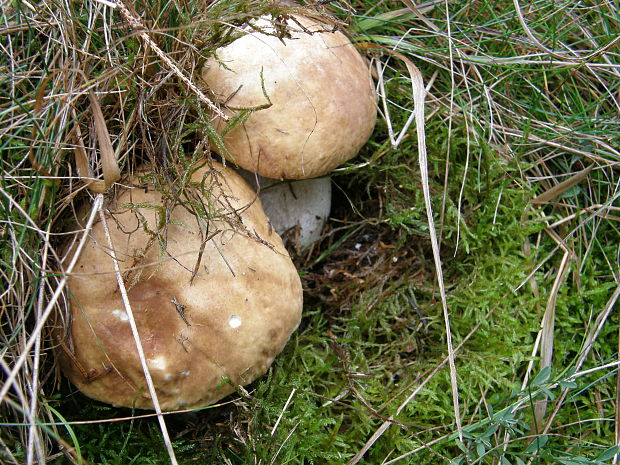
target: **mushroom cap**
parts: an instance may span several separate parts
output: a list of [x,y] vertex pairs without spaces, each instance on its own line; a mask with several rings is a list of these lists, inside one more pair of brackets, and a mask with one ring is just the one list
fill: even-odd
[[[194,200],[221,215],[206,222],[179,205],[171,209],[166,222],[161,222],[167,208],[160,192],[140,188],[129,189],[120,194],[109,209],[107,222],[160,406],[164,410],[199,407],[212,403],[234,391],[236,385],[246,385],[265,373],[300,322],[302,303],[302,291],[299,276],[278,235],[271,229],[253,190],[237,173],[214,163],[214,169],[201,169],[191,176],[199,193]],[[59,351],[60,365],[67,376],[86,396],[118,406],[153,408],[131,329],[128,314],[123,304],[102,223],[94,224],[87,243],[68,282],[72,320],[67,343],[78,363],[65,352]],[[164,243],[155,237],[154,231],[165,223]],[[203,240],[217,231],[213,239]]]
[[[311,19],[296,14],[286,21],[290,37],[280,38],[265,33],[276,33],[271,22],[261,17],[253,26],[265,32],[251,32],[216,51],[216,57],[207,60],[202,70],[202,79],[219,100],[226,103],[228,114],[233,114],[232,108],[247,108],[267,104],[266,94],[272,104],[269,108],[254,111],[246,121],[224,135],[225,146],[240,167],[273,179],[301,179],[321,176],[355,156],[371,135],[376,121],[376,96],[368,64],[345,35]],[[216,121],[216,126],[220,131],[226,126],[221,119]]]

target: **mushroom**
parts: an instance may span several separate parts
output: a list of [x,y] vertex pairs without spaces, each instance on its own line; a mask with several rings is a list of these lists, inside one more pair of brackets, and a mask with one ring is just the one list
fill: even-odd
[[281,182],[254,174],[244,170],[239,170],[240,174],[258,191],[261,202],[265,212],[276,232],[281,235],[285,243],[289,241],[299,251],[306,249],[321,238],[321,233],[330,213],[332,188],[330,177],[324,177],[291,181],[287,180]]
[[[299,276],[278,235],[272,230],[252,189],[241,177],[230,169],[214,163],[212,168],[201,168],[192,175],[194,195],[190,197],[195,208],[208,210],[211,219],[203,219],[181,205],[169,208],[161,193],[146,185],[122,192],[108,209],[107,221],[150,372],[162,410],[199,407],[212,403],[233,392],[236,385],[246,385],[265,373],[300,322],[302,293]],[[87,396],[118,406],[153,408],[129,322],[130,317],[122,301],[102,222],[94,225],[89,239],[68,282],[72,320],[59,353],[61,367],[72,382]]]
[[376,95],[367,63],[346,36],[332,27],[301,15],[291,15],[282,20],[288,31],[284,37],[278,37],[278,31],[270,20],[261,17],[251,24],[251,31],[216,51],[215,56],[206,61],[201,73],[203,81],[219,100],[225,103],[226,110],[231,116],[235,109],[260,107],[243,123],[228,131],[222,119],[215,119],[216,128],[224,135],[224,143],[230,157],[242,168],[275,179],[303,179],[321,176],[355,156],[371,135],[376,121]]

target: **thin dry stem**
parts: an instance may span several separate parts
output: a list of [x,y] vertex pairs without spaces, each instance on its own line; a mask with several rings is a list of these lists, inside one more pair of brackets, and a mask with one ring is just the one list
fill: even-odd
[[[618,408],[620,405],[620,369],[616,376],[616,401],[615,424],[614,430],[615,434],[615,442],[616,446],[620,448],[620,408]],[[620,327],[619,329],[619,340],[618,345],[617,360],[620,365]],[[613,461],[614,465],[617,465],[620,459],[620,452],[614,456]]]
[[[57,302],[63,293],[67,282],[67,278],[72,272],[81,251],[86,243],[90,231],[94,222],[97,211],[101,206],[103,201],[103,197],[100,193],[95,199],[91,212],[83,232],[75,254],[66,269],[63,277],[56,288],[40,318],[32,331],[19,356],[11,368],[10,372],[7,377],[4,384],[0,389],[0,403],[4,401],[5,397],[19,374],[23,366],[29,358],[30,352],[47,323],[48,318],[54,310]],[[4,353],[0,359],[4,364]]]
[[108,227],[104,212],[100,209],[99,214],[104,230],[109,249],[109,255],[113,262],[114,269],[124,306],[136,345],[137,350],[145,377],[153,405],[156,412],[162,435],[171,463],[174,465],[178,464],[172,445],[158,399],[154,384],[149,370],[141,340],[129,300],[124,282],[116,255],[115,248]]
[[[405,407],[415,399],[417,395],[424,387],[450,360],[449,353],[431,372],[412,392],[399,406],[394,414],[389,417],[375,432],[371,437],[349,462],[346,465],[353,465],[357,464],[376,442],[385,432],[391,425],[399,423],[395,419],[402,411]],[[464,345],[477,331],[481,325],[479,322],[463,339],[459,345],[452,352],[457,353]],[[398,459],[399,460],[421,450],[427,447],[422,447],[412,452],[406,454]],[[487,318],[491,316],[493,310],[486,315]]]
[[[569,269],[569,262],[572,254],[567,250],[564,254],[551,290],[541,325],[540,352],[541,350],[540,361],[540,369],[551,367],[553,358],[554,336],[556,305],[557,296],[564,282]],[[542,425],[547,403],[547,399],[545,398],[537,402],[535,406],[535,429],[538,425]]]
[[405,62],[411,75],[415,108],[419,163],[427,215],[427,219],[435,264],[435,269],[440,292],[445,326],[448,354],[454,411],[457,431],[460,439],[462,440],[462,428],[460,414],[457,373],[454,361],[454,353],[447,300],[444,283],[438,240],[435,228],[433,214],[429,184],[424,117],[424,106],[425,92],[421,72],[407,60]]
[[220,110],[179,68],[153,40],[145,31],[144,27],[140,20],[134,16],[126,6],[122,2],[118,1],[114,4],[120,11],[122,15],[131,27],[138,32],[139,37],[143,40],[147,48],[151,48],[160,58],[183,82],[191,91],[197,95],[199,99],[209,107],[217,116],[225,121],[229,121],[229,117]]
[[[41,357],[42,335],[38,333],[35,345],[33,359],[33,365],[31,373],[30,388],[30,418],[35,419],[39,417],[37,416],[39,396],[39,372]],[[40,464],[44,463],[44,450],[40,427],[33,422],[28,431],[27,454],[27,464],[32,465],[35,453],[37,457],[37,462]],[[45,269],[47,264],[48,254],[50,248],[49,233],[48,229],[44,242],[44,246],[41,263],[41,268]],[[40,285],[38,302],[36,310],[36,319],[40,319],[43,312],[43,307],[45,287]]]
[[276,422],[273,427],[272,431],[271,432],[271,436],[274,436],[279,424],[281,421],[297,389],[293,388]]

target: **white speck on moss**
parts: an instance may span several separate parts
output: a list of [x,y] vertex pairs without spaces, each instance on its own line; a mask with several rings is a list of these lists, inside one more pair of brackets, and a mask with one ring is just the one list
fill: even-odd
[[231,328],[235,329],[241,326],[242,322],[240,318],[236,315],[233,315],[229,318],[228,323]]
[[118,309],[114,309],[112,312],[112,314],[122,321],[128,321],[129,319],[128,315],[125,311]]

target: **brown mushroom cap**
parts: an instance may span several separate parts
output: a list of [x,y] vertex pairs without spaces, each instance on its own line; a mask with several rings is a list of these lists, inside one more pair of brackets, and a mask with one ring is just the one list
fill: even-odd
[[[346,36],[326,25],[301,16],[294,16],[286,22],[291,37],[282,38],[258,32],[246,34],[225,47],[218,49],[215,58],[208,59],[202,71],[202,77],[208,88],[229,108],[247,108],[267,104],[266,93],[272,103],[272,107],[255,111],[244,124],[236,127],[225,135],[224,140],[226,147],[238,165],[245,169],[275,179],[302,179],[323,175],[356,155],[371,135],[376,121],[376,96],[368,65]],[[254,26],[275,34],[272,23],[260,18]],[[224,129],[224,122],[217,120],[218,130]]]
[[[160,405],[163,410],[198,407],[212,403],[234,391],[233,385],[245,385],[265,373],[300,322],[302,299],[300,279],[278,235],[272,231],[254,192],[244,180],[230,169],[214,164],[214,171],[200,169],[191,178],[201,185],[202,203],[233,219],[228,222],[221,218],[209,221],[209,227],[198,228],[199,218],[180,206],[175,207],[168,218],[165,245],[157,240],[150,245],[165,209],[161,194],[153,190],[131,189],[119,194],[107,221]],[[70,380],[88,396],[118,406],[153,408],[126,311],[121,298],[102,223],[96,223],[68,284],[72,315],[68,343],[78,363],[61,350],[59,363]],[[192,275],[203,243],[202,257],[192,282]],[[223,207],[228,203],[237,210],[231,214]],[[205,242],[204,237],[217,231],[218,235]]]

